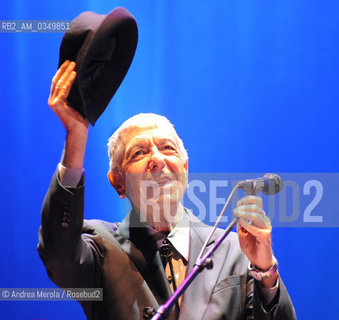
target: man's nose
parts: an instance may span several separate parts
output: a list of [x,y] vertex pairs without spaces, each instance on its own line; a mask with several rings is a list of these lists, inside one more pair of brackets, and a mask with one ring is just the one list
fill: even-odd
[[161,170],[165,167],[165,163],[164,156],[156,147],[153,147],[151,153],[151,157],[149,165],[149,168],[152,170]]

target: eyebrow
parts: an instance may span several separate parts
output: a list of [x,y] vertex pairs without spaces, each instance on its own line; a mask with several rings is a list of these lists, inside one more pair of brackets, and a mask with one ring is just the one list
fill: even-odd
[[[140,139],[141,141],[137,141],[139,140],[138,138],[133,145],[128,148],[125,154],[127,156],[124,158],[128,159],[129,158],[131,153],[136,149],[140,149],[145,147],[146,145],[149,146],[149,141],[145,142],[144,140]],[[178,145],[175,140],[174,140],[167,138],[160,138],[155,140],[158,140],[159,145],[163,145],[167,143],[169,143],[173,145],[177,148],[178,148]]]
[[134,144],[130,147],[129,148],[126,152],[126,159],[128,159],[133,150],[138,149],[144,148],[145,147],[145,143],[143,144],[140,142],[136,142],[138,143]]
[[176,145],[178,144],[176,142],[172,140],[167,138],[162,138],[164,139],[159,139],[159,144],[161,144],[161,145],[166,143],[170,143]]

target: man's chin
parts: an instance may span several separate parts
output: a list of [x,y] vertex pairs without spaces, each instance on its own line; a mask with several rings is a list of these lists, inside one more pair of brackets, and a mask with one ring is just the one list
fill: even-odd
[[141,201],[144,205],[145,207],[145,204],[154,208],[159,208],[159,209],[167,211],[167,210],[172,211],[172,209],[177,208],[181,200],[177,192],[172,192],[167,193],[164,193],[159,195],[159,197],[155,198],[149,198]]
[[177,195],[171,194],[163,194],[155,199],[153,198],[141,200],[139,208],[139,214],[142,222],[152,221],[157,223],[166,224],[172,224],[177,222],[177,214],[178,208],[180,204],[180,200]]

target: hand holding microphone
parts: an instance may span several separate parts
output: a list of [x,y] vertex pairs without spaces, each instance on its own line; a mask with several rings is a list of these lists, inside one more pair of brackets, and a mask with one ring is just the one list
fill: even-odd
[[[245,190],[249,195],[238,201],[236,210],[234,208],[234,214],[239,220],[237,227],[239,241],[242,251],[246,254],[252,265],[261,270],[265,271],[270,269],[275,262],[273,255],[271,240],[271,236],[272,228],[270,219],[266,215],[263,209],[262,199],[254,195],[257,193],[263,191],[264,193],[272,195],[280,191],[283,185],[282,180],[279,176],[272,174],[266,174],[264,177],[251,180],[244,180],[239,183],[239,188]],[[273,286],[278,276],[276,275],[263,281],[263,285],[268,286]]]

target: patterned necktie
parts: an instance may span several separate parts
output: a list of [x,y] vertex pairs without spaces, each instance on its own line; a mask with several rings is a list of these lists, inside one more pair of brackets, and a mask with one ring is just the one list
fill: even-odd
[[[181,256],[175,249],[168,239],[165,238],[162,243],[161,247],[159,249],[160,254],[162,258],[166,275],[173,293],[182,282],[184,280],[186,271],[186,266]],[[177,307],[181,306],[182,296],[179,299]]]

